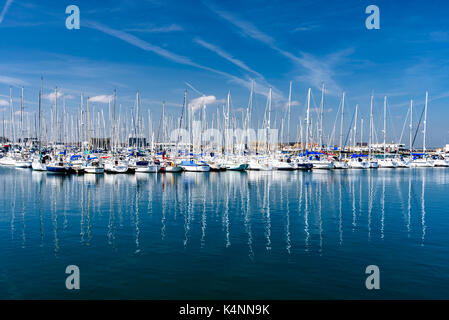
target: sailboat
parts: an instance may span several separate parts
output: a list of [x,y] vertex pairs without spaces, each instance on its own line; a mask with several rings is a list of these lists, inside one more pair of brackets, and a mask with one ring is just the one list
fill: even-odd
[[124,173],[128,172],[129,166],[128,161],[119,157],[112,157],[104,161],[104,171],[108,173]]
[[[99,174],[104,173],[104,166],[100,160],[95,156],[92,157],[88,154],[87,160],[83,167],[85,173],[95,174]],[[89,96],[87,99],[87,119],[88,141],[88,148],[87,153],[89,153],[91,144],[90,137],[90,131],[89,100]]]
[[368,157],[367,155],[359,154],[353,154],[350,159],[348,164],[351,169],[369,169],[370,167],[370,162],[368,161]]
[[163,172],[168,173],[177,173],[182,172],[182,167],[178,166],[174,161],[168,161],[170,160],[166,161],[165,160],[163,167]]
[[[341,158],[344,150],[343,139],[342,141],[343,135],[344,114],[345,98],[345,92],[343,92],[342,99],[342,109],[340,125],[340,154],[338,158],[333,163],[335,169],[348,169],[349,165],[347,161]],[[357,118],[357,109],[358,107],[356,105],[355,118]]]
[[19,154],[21,155],[17,158],[16,159],[14,165],[17,168],[31,168],[32,166],[32,162],[29,157],[25,154]]
[[269,171],[273,170],[273,167],[266,157],[252,157],[249,162],[247,170],[258,171]]
[[68,172],[69,168],[68,164],[65,162],[64,158],[63,153],[61,153],[57,155],[55,159],[49,162],[46,166],[46,171],[50,172],[51,173],[62,173],[64,174]]
[[374,128],[373,127],[374,123],[373,122],[373,102],[374,98],[372,94],[371,96],[370,109],[370,121],[369,128],[370,132],[369,137],[369,153],[367,161],[368,161],[369,165],[369,167],[373,169],[377,169],[379,165],[377,160],[372,158],[372,137]]
[[136,167],[135,172],[138,173],[156,173],[160,171],[161,166],[154,161],[147,160],[143,158],[137,161],[136,162]]
[[[428,97],[428,92],[426,91],[425,105],[424,110],[424,116],[423,127],[424,125],[423,134],[423,152],[421,153],[412,153],[411,151],[411,157],[410,166],[415,168],[420,167],[432,167],[436,166],[434,160],[430,159],[427,157],[426,148],[426,126],[427,119]],[[419,124],[417,129],[418,130],[419,128]]]
[[191,160],[184,160],[180,162],[180,165],[184,171],[191,172],[209,172],[210,170],[210,166],[204,161],[202,161],[194,159],[189,159]]
[[383,157],[379,158],[378,163],[379,168],[395,168],[398,166],[398,162],[394,159],[388,156],[386,152],[386,110],[387,98],[388,97],[384,96],[384,117],[383,138],[383,148],[384,150]]
[[14,114],[13,108],[12,97],[12,88],[10,88],[10,97],[9,101],[10,109],[10,134],[12,138],[12,143],[11,143],[7,153],[4,157],[0,159],[0,165],[10,166],[14,166],[15,164],[14,150],[15,142],[14,122],[14,118],[13,114]]
[[83,167],[85,173],[94,174],[99,174],[104,173],[104,167],[103,165],[98,158],[94,156],[95,157],[88,157],[88,158],[84,166]]
[[43,156],[41,152],[41,112],[42,102],[43,80],[41,77],[41,87],[39,92],[38,115],[39,118],[38,123],[38,155],[34,157],[34,158],[31,165],[33,170],[38,171],[46,171],[47,162],[49,158],[48,156]]
[[434,155],[432,158],[432,159],[434,162],[434,166],[437,167],[449,167],[449,159],[447,159],[444,155],[440,154],[438,155]]

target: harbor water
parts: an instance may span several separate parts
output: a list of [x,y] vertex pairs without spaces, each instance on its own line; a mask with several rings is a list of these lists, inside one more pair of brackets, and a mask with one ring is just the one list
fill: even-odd
[[[313,171],[309,172],[294,171],[182,173],[174,174],[60,175],[0,166],[0,299],[318,299],[391,299],[418,298],[449,299],[449,168],[436,168]],[[67,290],[65,285],[67,265],[77,265],[80,270],[80,290]],[[365,268],[374,264],[380,269],[380,290],[367,290]]]

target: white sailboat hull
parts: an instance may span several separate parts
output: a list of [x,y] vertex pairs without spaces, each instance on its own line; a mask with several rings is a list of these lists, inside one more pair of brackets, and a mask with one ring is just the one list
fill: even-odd
[[335,169],[348,169],[349,167],[349,166],[348,162],[344,161],[335,161],[333,162]]
[[30,168],[32,166],[32,162],[31,161],[23,160],[17,160],[14,165],[15,167],[20,168]]
[[157,173],[159,171],[160,167],[156,165],[151,165],[142,167],[137,166],[135,170],[136,173]]
[[187,172],[208,172],[210,171],[210,167],[208,166],[182,166],[182,169]]
[[127,172],[129,168],[127,165],[121,164],[115,165],[110,163],[106,163],[104,166],[104,171],[108,173],[125,173]]
[[334,164],[332,162],[328,161],[322,161],[316,160],[318,161],[311,160],[313,161],[309,161],[309,163],[313,164],[313,170],[317,169],[322,170],[330,170],[335,168]]
[[434,161],[434,166],[437,167],[449,167],[449,160],[442,159],[438,159]]
[[32,169],[35,171],[47,171],[46,165],[45,164],[40,162],[41,161],[33,161],[32,164]]
[[15,164],[15,160],[11,158],[7,157],[5,157],[0,159],[0,165],[14,166]]
[[182,168],[178,166],[168,166],[164,168],[165,170],[163,171],[170,173],[177,173],[182,172]]
[[398,162],[392,159],[382,159],[378,161],[378,164],[379,168],[394,168],[398,167]]
[[99,174],[104,173],[104,168],[102,167],[84,167],[84,172],[86,173],[95,174]]

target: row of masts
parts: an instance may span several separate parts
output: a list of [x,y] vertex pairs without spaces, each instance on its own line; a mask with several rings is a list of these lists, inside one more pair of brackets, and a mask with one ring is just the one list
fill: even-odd
[[[255,85],[252,81],[249,100],[246,109],[242,109],[240,118],[238,112],[233,112],[230,92],[228,92],[225,103],[207,118],[206,105],[204,101],[198,111],[188,101],[187,89],[184,94],[182,111],[178,118],[166,113],[166,103],[162,103],[161,115],[158,125],[154,126],[150,110],[148,110],[147,128],[145,128],[145,121],[141,114],[140,93],[136,92],[135,105],[129,110],[123,109],[121,103],[118,107],[116,89],[108,103],[107,117],[105,117],[105,108],[98,108],[81,93],[79,109],[75,114],[67,112],[65,97],[56,87],[54,91],[54,100],[50,110],[50,119],[46,122],[43,113],[43,81],[39,92],[38,113],[34,115],[34,129],[28,113],[24,112],[24,87],[21,88],[20,111],[20,126],[17,134],[15,124],[16,120],[11,87],[10,91],[9,104],[10,108],[9,139],[13,144],[24,144],[26,140],[36,141],[40,146],[52,144],[55,149],[60,145],[73,145],[90,150],[100,148],[114,151],[125,146],[133,146],[141,148],[163,149],[169,142],[179,150],[181,137],[172,133],[183,128],[188,134],[189,151],[203,151],[202,136],[199,142],[194,139],[198,129],[201,135],[208,129],[215,129],[221,132],[242,128],[246,135],[244,143],[246,149],[254,148],[256,152],[260,151],[270,152],[270,139],[271,129],[280,127],[280,144],[299,144],[303,150],[321,150],[327,146],[336,145],[333,149],[338,152],[344,151],[349,139],[354,148],[360,131],[360,145],[363,141],[364,118],[359,116],[359,108],[357,104],[346,135],[345,134],[345,115],[346,95],[344,91],[331,134],[327,136],[324,133],[323,122],[325,106],[325,85],[321,86],[321,97],[317,119],[313,122],[311,111],[312,89],[308,88],[304,120],[298,119],[296,139],[291,138],[292,81],[290,82],[287,107],[282,116],[272,124],[272,89],[269,88],[262,123],[257,123],[258,132],[262,131],[264,140],[257,136],[255,141],[251,141],[249,132],[254,121],[252,114],[254,110]],[[425,104],[415,132],[413,122],[413,101],[412,99],[405,119],[409,118],[409,149],[412,150],[422,121],[423,129],[423,152],[426,152],[426,143],[428,92],[426,92]],[[370,96],[369,131],[368,154],[372,153],[372,146],[377,135],[374,126],[374,95]],[[387,98],[385,95],[383,110],[383,152],[387,153]],[[237,148],[233,138],[224,133],[222,153],[226,151],[226,146],[230,146],[229,152],[235,153]],[[338,116],[340,116],[340,128],[338,145],[335,143],[335,129]],[[6,139],[5,120],[3,115],[3,139]],[[58,99],[62,95],[62,107],[58,105]],[[27,129],[24,125],[24,113],[27,117]],[[400,139],[399,144],[403,136],[403,129]]]

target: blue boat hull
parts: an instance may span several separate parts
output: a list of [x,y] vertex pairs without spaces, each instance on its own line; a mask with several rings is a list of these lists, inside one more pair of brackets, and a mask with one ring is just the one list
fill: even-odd
[[59,173],[65,173],[67,172],[67,168],[63,167],[57,167],[47,166],[47,170],[48,172]]

